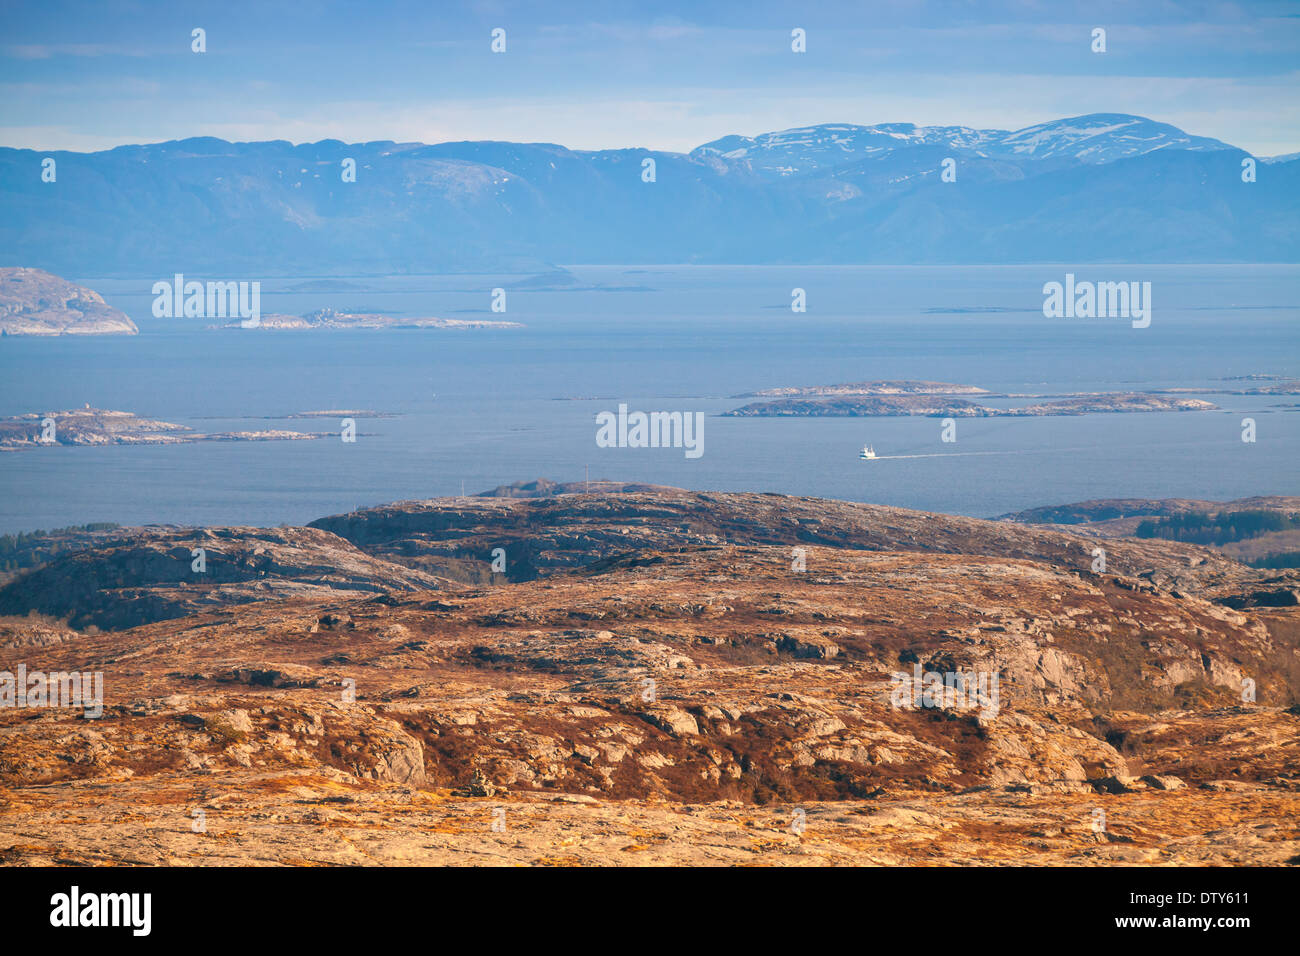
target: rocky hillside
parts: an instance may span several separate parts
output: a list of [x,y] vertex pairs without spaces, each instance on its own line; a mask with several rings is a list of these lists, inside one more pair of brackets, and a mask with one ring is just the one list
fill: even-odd
[[[629,552],[666,551],[731,544],[835,547],[871,551],[908,551],[1026,559],[1083,574],[1091,568],[1098,541],[1059,530],[858,503],[770,494],[665,490],[611,494],[570,494],[532,499],[436,499],[398,503],[320,519],[310,524],[345,538],[367,552],[398,563],[457,578],[459,570],[489,562],[493,548],[506,549],[506,577],[514,581],[582,567]],[[1258,574],[1211,550],[1174,542],[1125,540],[1106,543],[1108,570],[1158,585],[1193,590],[1257,580]]]
[[[298,598],[320,600],[341,593],[437,589],[448,583],[435,576],[373,558],[331,534],[311,528],[212,528],[208,529],[139,529],[98,533],[91,547],[59,556],[0,588],[0,614],[16,615],[36,612],[68,620],[77,627],[119,628],[180,617],[202,610],[274,599]],[[204,552],[200,566],[195,550]]]
[[0,268],[0,335],[39,335],[138,334],[138,328],[124,313],[107,305],[98,293],[41,270],[33,268]]
[[671,487],[641,483],[618,482],[602,479],[597,479],[575,482],[559,482],[542,478],[499,486],[480,493],[474,497],[507,498],[532,498],[551,497],[564,494],[595,493],[604,495],[637,492],[673,492],[679,490]]
[[1300,568],[1300,496],[1261,496],[1222,502],[1188,499],[1102,499],[1034,509],[1002,516],[1000,520],[1057,527],[1077,533],[1110,538],[1134,536],[1198,542],[1242,562],[1265,568]]
[[[1300,855],[1300,608],[1229,608],[1203,595],[1260,575],[1206,549],[1162,541],[1106,540],[1112,564],[1092,572],[1089,540],[1049,529],[786,496],[670,491],[424,500],[322,520],[356,544],[319,529],[143,530],[63,556],[0,591],[7,612],[90,602],[108,625],[126,626],[126,611],[155,622],[102,634],[38,616],[0,621],[0,673],[18,668],[104,674],[103,716],[83,721],[76,710],[0,710],[0,859],[7,863],[86,862],[688,862],[1281,863]],[[971,700],[959,682],[930,700],[899,681],[920,674],[997,677],[992,694]],[[451,586],[413,567],[488,565],[491,545],[506,548],[507,574]],[[208,547],[210,585],[186,585],[191,546]],[[201,809],[207,832],[190,829]]]

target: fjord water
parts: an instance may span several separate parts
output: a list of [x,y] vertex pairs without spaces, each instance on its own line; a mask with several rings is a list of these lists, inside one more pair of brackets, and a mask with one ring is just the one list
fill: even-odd
[[[717,417],[747,401],[728,396],[767,387],[891,379],[934,379],[1023,394],[1249,386],[1228,377],[1260,374],[1300,378],[1300,267],[1285,265],[1061,267],[569,267],[578,281],[566,289],[511,288],[520,276],[356,277],[323,286],[308,279],[262,279],[262,311],[301,314],[318,308],[517,321],[525,329],[342,331],[204,330],[216,320],[153,319],[151,285],[158,279],[79,279],[131,316],[142,332],[134,337],[5,338],[0,344],[0,415],[92,406],[177,422],[205,432],[278,428],[335,433],[322,441],[48,448],[0,454],[0,532],[89,522],[276,525],[402,499],[471,493],[517,480],[604,478],[724,491],[753,490],[839,498],[977,516],[1099,497],[1234,497],[1300,493],[1300,396],[1201,395],[1223,411],[1008,419],[958,419],[956,443],[940,442],[940,421],[932,418],[777,419]],[[1062,281],[1067,270],[1082,280],[1152,282],[1151,327],[1135,330],[1126,319],[1046,319],[1042,312],[1044,282]],[[632,410],[705,412],[704,455],[691,461],[680,449],[598,448],[594,416],[622,402]],[[358,418],[356,443],[341,442],[336,419],[277,420],[277,416],[322,409],[372,409],[394,417]],[[507,288],[508,313],[490,313],[490,289]],[[866,442],[882,455],[925,456],[862,462],[856,456]],[[806,289],[807,313],[791,313],[791,289]],[[1257,421],[1257,442],[1243,444],[1241,420]]]

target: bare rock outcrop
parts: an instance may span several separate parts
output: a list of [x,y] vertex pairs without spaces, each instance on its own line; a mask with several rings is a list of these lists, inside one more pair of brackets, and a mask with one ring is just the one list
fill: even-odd
[[0,614],[24,614],[33,611],[68,620],[78,627],[120,628],[258,601],[296,598],[317,601],[350,594],[443,588],[446,580],[367,555],[333,534],[310,528],[257,529],[253,528],[169,529],[120,529],[83,551],[57,555],[51,562],[22,575],[0,589]]
[[39,269],[20,268],[0,268],[0,335],[35,335],[46,336],[102,334],[138,334],[138,328],[124,313],[109,306],[98,293]]
[[[858,503],[772,494],[697,492],[675,489],[613,493],[563,494],[532,498],[449,498],[402,502],[316,520],[309,525],[333,532],[378,557],[475,582],[497,546],[507,550],[506,577],[519,581],[582,567],[601,568],[601,563],[632,552],[740,545],[820,546],[875,551],[909,551],[1027,559],[1090,576],[1096,540],[1062,530]],[[1262,574],[1210,549],[1162,540],[1122,539],[1106,542],[1108,574],[1130,578],[1135,585],[1194,592],[1216,585],[1234,587],[1241,582],[1258,580]]]
[[[556,853],[738,862],[796,848],[823,862],[1282,863],[1300,853],[1291,822],[1300,808],[1299,609],[1289,606],[1229,608],[1190,591],[1250,572],[1198,549],[1153,542],[1113,552],[1151,572],[1095,574],[1070,563],[1079,541],[1058,531],[779,496],[633,492],[524,499],[459,499],[371,510],[339,520],[357,546],[321,529],[150,529],[99,536],[0,590],[16,611],[38,598],[124,630],[79,630],[41,616],[0,620],[0,695],[9,674],[102,673],[103,715],[91,720],[77,708],[0,707],[0,860],[121,862],[195,853],[190,808],[201,807],[229,859],[342,862],[468,861],[498,845],[553,863]],[[476,549],[528,526],[546,545],[538,577],[459,588],[386,558],[418,543]],[[1151,578],[1180,575],[1185,557],[1209,577],[1165,588]],[[179,584],[202,546],[211,582]],[[805,811],[811,839],[787,829],[794,807]],[[500,809],[509,821],[500,844],[489,824]],[[289,830],[294,839],[271,845],[255,836]]]

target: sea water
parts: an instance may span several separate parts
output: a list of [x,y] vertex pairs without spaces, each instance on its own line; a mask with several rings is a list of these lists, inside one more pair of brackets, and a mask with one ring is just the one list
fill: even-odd
[[[237,277],[262,281],[262,314],[320,309],[520,322],[523,329],[338,331],[204,330],[219,320],[152,318],[152,277],[80,279],[141,326],[140,336],[0,339],[0,416],[91,406],[124,410],[209,432],[279,428],[332,433],[320,441],[199,443],[167,446],[52,447],[0,454],[0,533],[89,522],[276,525],[396,500],[471,493],[518,480],[603,478],[715,490],[775,491],[980,516],[1091,498],[1150,497],[1230,498],[1300,492],[1300,397],[1190,393],[1221,406],[1222,411],[956,420],[955,442],[943,442],[938,418],[729,418],[719,414],[753,400],[732,396],[757,389],[885,379],[923,379],[975,385],[1000,393],[1043,395],[1176,387],[1208,390],[1265,384],[1224,379],[1252,374],[1300,378],[1300,266],[1083,266],[1010,267],[570,267],[570,285],[531,289],[519,276]],[[1068,272],[1087,280],[1151,282],[1151,324],[1136,330],[1128,320],[1046,318],[1042,287]],[[702,455],[689,459],[680,448],[599,447],[596,416],[621,404],[647,411],[704,413]],[[342,442],[340,420],[276,417],[322,409],[377,410],[393,417],[358,417],[356,442]],[[505,288],[506,312],[491,312],[493,288]],[[1256,442],[1240,440],[1246,417],[1256,421]],[[803,289],[807,312],[791,311],[794,289]],[[862,445],[870,443],[884,460],[859,461]]]

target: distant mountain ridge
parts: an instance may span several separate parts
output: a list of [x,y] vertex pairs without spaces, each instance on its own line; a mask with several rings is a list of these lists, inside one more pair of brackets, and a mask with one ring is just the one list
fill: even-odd
[[[1009,131],[949,127],[820,125],[748,137],[726,136],[685,154],[639,149],[576,151],[555,144],[494,142],[416,143],[236,143],[205,137],[84,154],[0,148],[0,265],[34,266],[67,275],[203,273],[229,277],[437,272],[541,272],[563,263],[755,263],[1300,262],[1300,161],[1280,156],[1257,164],[1257,182],[1243,182],[1242,149],[1128,114],[1092,114]],[[57,161],[57,181],[42,182],[41,163],[48,156]],[[356,182],[342,181],[344,160],[356,164]],[[942,181],[945,159],[957,181]]]
[[908,123],[882,124],[870,126],[824,125],[767,133],[756,137],[728,136],[696,148],[691,156],[716,156],[731,160],[747,159],[755,168],[791,176],[829,168],[909,146],[944,146],[982,157],[1070,158],[1084,163],[1101,164],[1169,148],[1203,151],[1234,149],[1230,145],[1214,139],[1192,136],[1175,127],[1128,114],[1094,114],[1035,125],[1018,131],[972,129],[964,126],[919,127]]

